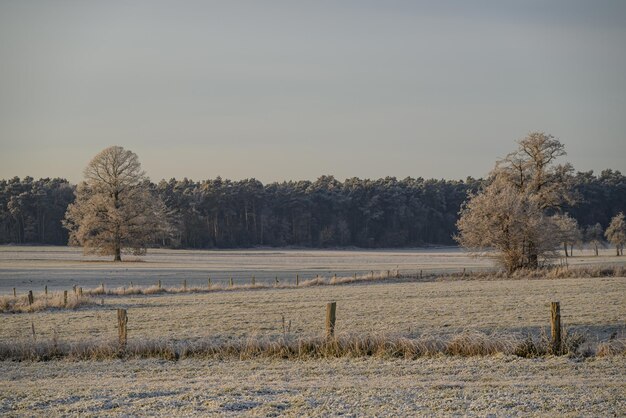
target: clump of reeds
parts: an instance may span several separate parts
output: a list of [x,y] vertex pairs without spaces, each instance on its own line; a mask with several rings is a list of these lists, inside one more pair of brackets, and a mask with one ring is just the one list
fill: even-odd
[[34,295],[33,303],[31,304],[27,295],[11,296],[0,296],[0,313],[23,313],[41,311],[52,309],[75,309],[84,306],[96,305],[96,300],[85,294],[72,293],[68,293],[66,301],[62,292],[55,292],[54,293],[46,294],[43,293]]
[[[236,359],[272,358],[298,360],[349,357],[353,358],[368,357],[414,359],[433,356],[486,356],[499,354],[526,357],[538,357],[550,354],[549,343],[545,338],[534,339],[530,337],[524,338],[517,335],[491,335],[475,331],[468,331],[457,335],[449,336],[424,335],[417,338],[409,338],[397,335],[380,334],[372,335],[347,334],[329,338],[321,337],[308,337],[296,338],[288,334],[277,338],[252,337],[225,341],[207,339],[196,341],[168,341],[157,339],[153,340],[129,341],[125,348],[112,341],[99,341],[72,343],[57,342],[56,338],[50,341],[0,342],[0,360],[28,361],[43,361],[66,358],[72,360],[103,360],[117,358],[156,358],[168,360],[188,358]],[[595,350],[588,351],[587,355],[607,356],[616,355],[626,355],[626,340],[621,339],[599,344]],[[566,349],[564,354],[575,355]]]

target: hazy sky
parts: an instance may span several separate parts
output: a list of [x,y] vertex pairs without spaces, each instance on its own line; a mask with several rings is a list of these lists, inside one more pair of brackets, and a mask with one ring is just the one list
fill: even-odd
[[314,179],[323,174],[334,174],[337,178],[397,176],[457,178],[485,176],[496,160],[515,148],[514,141],[535,130],[551,133],[565,144],[569,159],[579,171],[611,168],[626,171],[626,1],[367,1],[104,1],[52,1],[0,0],[0,179],[17,176],[82,178],[82,170],[94,154],[111,145],[120,145],[137,153],[151,180],[188,177],[198,180],[220,176],[233,179],[254,177],[264,182],[287,179]]

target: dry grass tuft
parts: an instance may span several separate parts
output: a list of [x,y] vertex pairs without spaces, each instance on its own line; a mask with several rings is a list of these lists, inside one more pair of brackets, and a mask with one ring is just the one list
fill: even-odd
[[596,354],[598,357],[617,356],[619,355],[626,356],[626,339],[614,339],[609,341],[601,343],[597,346]]
[[621,265],[607,266],[598,265],[594,266],[568,267],[566,266],[548,266],[536,269],[519,269],[510,274],[504,270],[472,271],[442,274],[431,276],[441,280],[476,279],[487,280],[498,280],[507,279],[511,280],[528,279],[553,279],[576,278],[621,277],[626,276],[626,267]]
[[[56,338],[50,341],[0,342],[0,361],[45,361],[57,359],[82,360],[103,360],[117,358],[155,358],[167,360],[176,360],[184,358],[235,359],[275,358],[293,360],[317,359],[347,357],[353,358],[368,357],[416,359],[421,357],[444,356],[489,356],[499,354],[523,357],[537,357],[550,354],[548,341],[544,337],[536,340],[529,336],[525,340],[515,335],[490,335],[475,331],[469,331],[450,337],[424,335],[417,338],[407,338],[402,336],[382,334],[368,335],[345,334],[332,338],[316,337],[294,338],[288,334],[276,339],[253,337],[237,340],[221,341],[208,339],[197,341],[171,341],[159,340],[129,341],[125,349],[121,349],[114,341],[98,341],[71,343],[58,342]],[[612,340],[599,345],[593,353],[598,356],[626,355],[626,340]],[[564,354],[571,356],[581,353],[567,350]]]
[[68,293],[67,304],[65,304],[63,294],[59,292],[55,292],[47,295],[43,294],[36,294],[32,305],[30,304],[26,295],[14,297],[12,296],[0,296],[0,313],[24,313],[48,310],[51,309],[76,309],[83,306],[87,306],[96,305],[96,300],[88,296],[71,293]]

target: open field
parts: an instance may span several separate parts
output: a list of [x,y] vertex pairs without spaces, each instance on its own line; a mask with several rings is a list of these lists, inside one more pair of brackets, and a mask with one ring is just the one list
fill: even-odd
[[[411,360],[377,357],[304,360],[188,358],[173,362],[160,359],[135,359],[94,361],[0,362],[0,414],[117,414],[272,414],[439,415],[466,414],[619,416],[626,414],[626,357],[622,355],[582,360],[562,357],[527,359],[499,354],[485,357],[425,357]],[[518,280],[386,281],[340,285],[144,295],[108,295],[95,297],[96,304],[73,310],[48,310],[30,313],[0,314],[0,342],[32,343],[34,327],[36,342],[57,340],[72,343],[114,341],[117,337],[116,308],[127,308],[129,342],[156,340],[171,342],[217,341],[224,342],[252,339],[308,338],[323,335],[326,301],[337,301],[337,334],[342,335],[385,335],[415,338],[426,335],[445,337],[473,331],[493,336],[549,333],[549,302],[560,300],[562,320],[567,330],[584,334],[590,347],[615,338],[626,339],[626,277],[583,278]],[[461,270],[467,261],[477,268],[490,265],[453,250],[416,253],[390,252],[395,264],[385,262],[388,252],[354,252],[357,261],[350,262],[350,251],[277,251],[275,256],[269,250],[254,252],[223,252],[221,260],[215,262],[213,273],[226,271],[241,262],[247,274],[260,271],[309,272],[386,270],[409,265],[414,255],[418,268],[430,260],[432,268]],[[6,271],[14,269],[36,277],[56,269],[76,274],[58,287],[68,289],[73,281],[86,288],[84,272],[109,273],[114,264],[101,261],[83,262],[74,250],[37,249],[33,252],[5,248],[1,264],[5,289],[16,286]],[[213,252],[181,252],[181,261],[173,257],[177,252],[150,255],[144,262],[121,264],[136,284],[153,284],[161,266],[185,277],[195,269],[204,275],[210,267],[206,257]],[[569,260],[584,265],[587,256]],[[94,277],[93,288],[101,282]],[[293,267],[303,261],[303,269]],[[358,262],[368,267],[358,270]]]
[[325,303],[337,300],[337,332],[375,333],[386,332],[411,336],[427,332],[457,333],[469,329],[487,332],[537,332],[539,327],[549,327],[549,301],[561,301],[562,319],[566,326],[591,333],[601,339],[617,331],[625,333],[626,297],[626,278],[580,279],[425,282],[356,284],[352,285],[222,292],[102,297],[105,305],[99,305],[73,310],[57,310],[36,312],[28,314],[2,314],[1,339],[31,338],[31,321],[39,338],[51,338],[55,333],[59,339],[73,341],[89,338],[103,339],[116,337],[116,308],[128,309],[130,338],[198,339],[207,337],[219,339],[280,336],[283,332],[282,317],[291,322],[291,332],[298,336],[320,335],[324,329]]
[[[164,286],[180,286],[182,281],[186,279],[189,286],[205,286],[210,275],[214,283],[226,283],[232,276],[236,283],[248,283],[254,274],[258,283],[272,283],[277,275],[282,283],[295,283],[296,273],[304,280],[318,276],[365,274],[374,271],[398,270],[403,274],[413,274],[423,269],[424,274],[431,273],[460,272],[464,269],[472,271],[486,270],[494,267],[492,260],[474,258],[456,248],[411,249],[405,250],[295,250],[273,249],[247,250],[150,250],[146,256],[139,258],[127,256],[128,262],[112,263],[110,257],[82,256],[80,249],[68,247],[54,247],[0,246],[0,295],[12,293],[13,286],[18,292],[41,291],[47,285],[50,290],[68,290],[74,285],[92,289],[104,281],[109,288],[127,286],[131,281],[135,285],[146,286],[153,285],[160,279]],[[612,249],[603,249],[599,258],[593,255],[591,250],[575,251],[575,257],[567,259],[571,266],[593,265],[626,265],[626,257],[615,257]]]

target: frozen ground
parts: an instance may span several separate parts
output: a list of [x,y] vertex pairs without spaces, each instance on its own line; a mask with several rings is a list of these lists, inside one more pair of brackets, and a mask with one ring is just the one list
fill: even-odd
[[318,361],[281,361],[277,360],[227,361],[186,360],[175,362],[144,360],[89,362],[0,363],[0,416],[60,415],[113,416],[144,415],[176,416],[219,415],[300,416],[305,415],[328,416],[336,415],[349,416],[511,416],[624,416],[626,412],[626,357],[596,359],[578,362],[564,358],[529,359],[497,356],[481,358],[428,358],[415,360],[341,359]]
[[[41,291],[46,284],[50,290],[68,290],[74,285],[85,287],[95,287],[104,281],[108,287],[128,286],[131,281],[136,285],[153,285],[160,279],[164,286],[178,286],[185,278],[190,286],[206,284],[209,275],[215,283],[226,283],[231,276],[238,283],[249,283],[253,274],[258,282],[273,282],[277,275],[282,282],[295,282],[296,273],[303,279],[312,278],[319,274],[324,276],[362,274],[372,271],[383,271],[399,269],[401,273],[430,272],[458,272],[464,269],[473,270],[493,268],[492,260],[472,258],[457,248],[416,249],[400,250],[290,250],[276,249],[219,251],[197,250],[150,250],[146,256],[139,258],[127,257],[128,262],[114,263],[107,257],[83,256],[80,249],[67,247],[0,246],[0,295],[12,293],[14,286],[18,292]],[[603,250],[601,257],[594,257],[589,250],[575,252],[576,257],[570,258],[568,262],[573,265],[592,264],[626,264],[626,258],[612,256],[612,250]]]
[[572,330],[580,330],[595,340],[604,340],[616,331],[620,337],[626,337],[626,278],[582,278],[575,279],[429,282],[389,283],[383,282],[347,285],[217,292],[129,296],[107,296],[102,299],[104,305],[71,310],[55,310],[21,314],[1,314],[0,338],[11,341],[31,338],[33,324],[38,338],[48,339],[56,335],[60,340],[111,339],[117,335],[116,308],[127,308],[129,318],[129,339],[161,338],[193,340],[207,338],[221,339],[256,337],[277,337],[283,334],[282,317],[291,322],[291,333],[296,336],[314,336],[324,333],[325,304],[329,301],[337,301],[337,332],[394,333],[415,337],[424,333],[458,333],[469,330],[491,333],[539,332],[541,328],[549,330],[550,301],[561,301],[561,314],[564,325]]
[[[581,361],[564,358],[523,359],[499,355],[491,357],[442,357],[401,360],[372,358],[296,361],[261,359],[248,361],[187,359],[175,362],[158,360],[56,361],[33,363],[0,362],[0,416],[44,415],[238,415],[381,415],[410,416],[436,415],[557,416],[626,416],[626,356],[598,358]],[[101,305],[74,310],[55,310],[24,314],[0,314],[0,340],[21,342],[31,339],[34,326],[37,342],[55,337],[63,341],[110,340],[117,336],[115,308],[128,308],[130,340],[162,338],[169,341],[211,338],[222,340],[255,336],[274,338],[284,333],[282,318],[291,323],[290,333],[298,337],[322,334],[326,301],[337,300],[337,332],[398,334],[412,337],[427,333],[442,334],[473,330],[498,334],[536,332],[549,327],[549,301],[560,300],[564,326],[587,334],[592,343],[626,335],[626,277],[531,280],[361,283],[352,285],[134,296],[105,296]],[[97,259],[85,261],[75,249],[51,247],[42,248],[0,247],[0,293],[9,293],[12,287],[40,292],[45,283],[51,289],[69,289],[73,283],[87,288],[105,281],[110,288],[119,283],[152,284],[161,277],[164,284],[177,285],[185,277],[191,287],[196,273],[199,285],[206,286],[206,275],[225,276],[236,270],[242,277],[280,274],[283,279],[298,272],[302,276],[400,268],[454,270],[490,267],[488,262],[469,258],[458,250],[372,251],[154,251],[141,262],[115,264]],[[608,252],[601,257],[580,256],[570,260],[572,264],[614,260]]]
[[136,285],[153,285],[160,279],[164,286],[180,285],[183,279],[187,279],[189,285],[206,285],[209,275],[215,283],[228,281],[232,276],[236,283],[248,283],[253,275],[258,283],[274,281],[277,275],[282,282],[295,282],[296,273],[303,279],[311,278],[317,275],[348,275],[399,269],[405,272],[426,271],[436,271],[489,268],[491,261],[472,258],[455,248],[381,251],[351,250],[325,251],[321,250],[284,250],[280,249],[216,251],[200,250],[150,250],[147,255],[139,258],[128,256],[124,263],[112,263],[110,257],[83,256],[80,249],[67,247],[34,247],[0,246],[0,294],[12,293],[13,286],[19,291],[42,289],[46,284],[51,291],[71,288],[74,284],[85,287],[94,287],[103,282],[112,287],[128,286],[131,281]]

